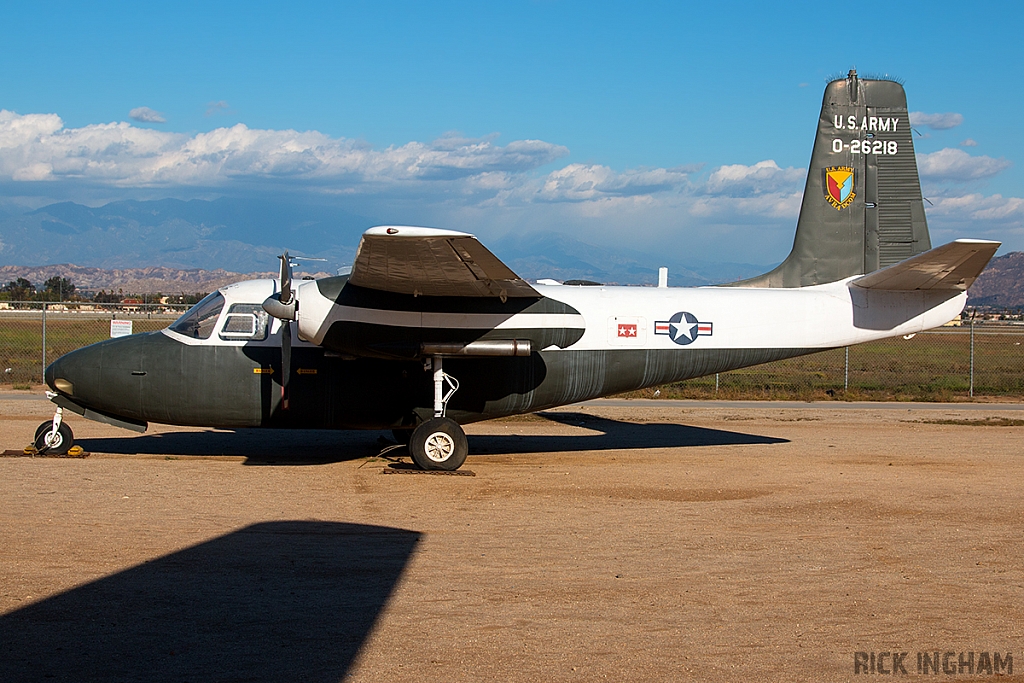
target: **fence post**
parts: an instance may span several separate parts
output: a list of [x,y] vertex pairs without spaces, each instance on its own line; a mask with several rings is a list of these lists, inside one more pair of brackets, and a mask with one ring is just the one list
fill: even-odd
[[845,357],[844,380],[844,393],[848,391],[849,362],[849,349],[848,345],[845,349]]
[[970,326],[970,381],[969,396],[973,399],[974,391],[974,375],[975,353],[975,341],[974,318],[972,314]]
[[42,381],[45,385],[46,354],[46,319],[47,303],[43,301],[42,308],[42,364],[41,375]]
[[717,395],[719,391],[719,373],[715,373],[715,394]]

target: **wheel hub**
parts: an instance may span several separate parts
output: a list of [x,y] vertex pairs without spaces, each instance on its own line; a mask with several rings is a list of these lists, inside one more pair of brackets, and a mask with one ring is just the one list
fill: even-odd
[[449,458],[454,453],[455,447],[455,441],[449,434],[439,431],[429,435],[426,440],[424,446],[425,453],[429,459],[435,462],[443,462]]
[[48,433],[45,438],[45,441],[47,448],[54,448],[59,447],[62,441],[62,436],[58,430],[53,430]]

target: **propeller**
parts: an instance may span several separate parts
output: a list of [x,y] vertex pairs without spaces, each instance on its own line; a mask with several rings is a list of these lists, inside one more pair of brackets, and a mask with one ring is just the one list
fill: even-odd
[[281,386],[281,410],[289,410],[289,399],[288,386],[291,374],[291,321],[282,320],[282,361],[281,365],[282,369]]
[[298,303],[296,293],[292,287],[292,260],[306,260],[325,261],[326,259],[306,257],[296,257],[289,255],[287,249],[279,258],[281,262],[280,271],[280,291],[270,296],[263,302],[262,307],[269,315],[282,321],[281,333],[282,337],[282,352],[281,409],[286,411],[289,407],[289,397],[288,388],[291,372],[291,357],[292,339],[291,322],[297,319]]
[[269,315],[282,321],[281,326],[282,343],[281,350],[282,355],[281,370],[281,410],[289,410],[289,397],[288,388],[291,372],[291,321],[296,320],[297,308],[297,301],[291,285],[292,276],[291,269],[291,258],[287,250],[279,258],[281,262],[280,271],[280,291],[270,296],[263,302],[262,307]]

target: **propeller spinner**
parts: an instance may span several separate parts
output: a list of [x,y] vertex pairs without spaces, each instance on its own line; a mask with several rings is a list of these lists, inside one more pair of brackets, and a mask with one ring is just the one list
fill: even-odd
[[279,257],[281,261],[280,274],[280,291],[270,296],[263,302],[262,307],[269,315],[284,321],[292,321],[296,319],[297,303],[291,285],[292,276],[291,269],[291,258],[287,251]]

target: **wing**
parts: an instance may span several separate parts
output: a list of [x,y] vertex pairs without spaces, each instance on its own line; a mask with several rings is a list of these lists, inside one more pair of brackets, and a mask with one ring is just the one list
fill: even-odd
[[496,257],[471,234],[431,228],[396,226],[384,226],[368,229],[362,237],[349,279],[352,284],[381,291],[423,296],[496,297],[504,301],[508,298],[523,297],[540,298],[540,294]]
[[927,290],[956,290],[963,291],[970,287],[981,273],[1001,244],[996,241],[961,239],[935,248],[890,266],[855,279],[850,283],[861,288],[898,291]]

